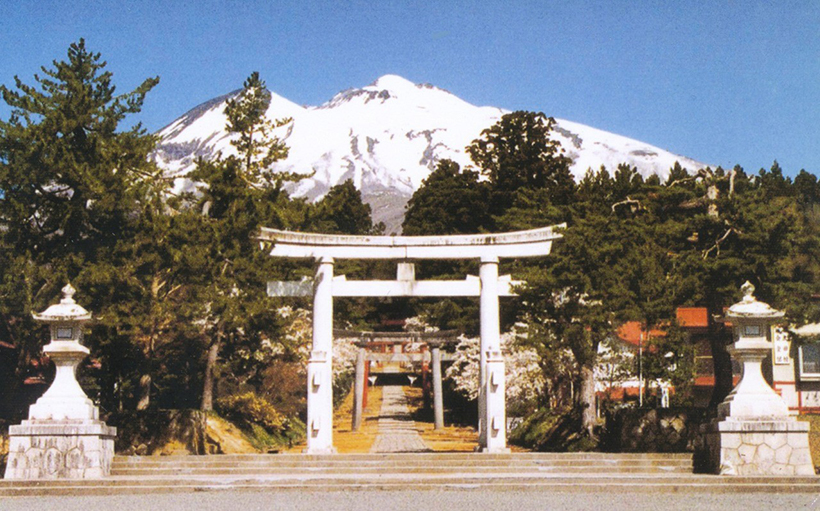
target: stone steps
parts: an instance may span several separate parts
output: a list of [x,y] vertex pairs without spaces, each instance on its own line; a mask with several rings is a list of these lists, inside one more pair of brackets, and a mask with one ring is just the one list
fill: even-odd
[[114,478],[103,480],[30,482],[0,481],[0,497],[46,495],[95,495],[169,493],[179,493],[209,491],[267,491],[323,489],[346,490],[404,490],[408,489],[427,490],[494,488],[506,491],[615,492],[738,493],[760,492],[773,493],[820,493],[820,484],[816,477],[784,477],[738,478],[721,476],[613,477],[600,476],[590,477],[567,476],[545,477],[540,473],[535,477],[523,477],[520,473],[511,477],[497,476],[483,478],[456,474],[445,478],[418,477],[338,478],[270,478],[226,480],[222,478],[149,479],[141,478]]
[[687,454],[527,453],[497,454],[443,453],[421,453],[417,454],[261,455],[173,456],[165,457],[115,457],[111,477],[103,480],[80,480],[0,481],[0,497],[19,495],[97,495],[167,493],[202,491],[253,490],[259,491],[313,489],[365,490],[497,488],[507,490],[524,490],[576,492],[628,491],[639,492],[820,492],[820,477],[732,477],[692,474],[692,456]]
[[411,474],[426,473],[435,474],[455,472],[468,473],[491,473],[495,472],[518,473],[543,472],[582,473],[667,473],[671,472],[692,473],[692,455],[633,455],[625,456],[599,453],[581,454],[577,456],[570,454],[512,454],[504,455],[423,453],[419,454],[378,454],[318,456],[285,455],[170,457],[116,457],[112,465],[112,475],[119,476],[154,475],[259,475],[297,472],[335,474],[355,473],[366,474],[379,474],[384,473]]
[[307,464],[315,462],[378,462],[391,461],[404,464],[410,462],[468,461],[475,463],[482,463],[493,460],[506,462],[528,460],[540,461],[561,460],[579,461],[586,460],[678,460],[691,461],[692,453],[605,453],[601,452],[571,453],[534,453],[530,452],[514,453],[478,453],[462,452],[454,453],[429,452],[425,453],[408,453],[404,454],[374,453],[321,455],[299,454],[233,454],[202,456],[114,456],[113,463],[177,463],[182,462],[209,463],[217,460],[229,462],[254,461],[294,462]]
[[[393,469],[399,475],[468,473],[473,474],[526,474],[539,473],[578,474],[606,474],[612,470],[604,467],[480,467],[458,466],[460,467],[422,467],[400,468]],[[201,475],[206,476],[259,476],[287,474],[293,474],[294,468],[283,467],[269,468],[217,468],[200,469],[192,468],[157,469],[131,469],[118,471],[117,476],[144,476],[148,477]],[[361,469],[353,468],[311,468],[302,470],[311,475],[323,474],[328,476],[343,475],[354,471],[359,475],[383,475],[386,469],[380,468]],[[639,467],[618,467],[618,472],[622,474],[674,473],[691,474],[691,467]]]
[[563,461],[551,463],[537,462],[515,463],[502,463],[496,462],[477,465],[467,462],[442,462],[434,465],[410,463],[406,464],[344,463],[334,463],[307,465],[266,463],[253,463],[237,464],[218,462],[207,464],[198,464],[194,463],[176,464],[158,463],[160,464],[116,465],[112,466],[114,475],[124,475],[122,471],[133,470],[172,470],[185,469],[208,470],[233,469],[286,470],[300,469],[305,470],[328,469],[343,470],[384,470],[441,469],[445,470],[462,468],[505,469],[515,468],[532,470],[550,468],[560,469],[581,468],[599,468],[609,471],[630,468],[642,468],[648,470],[671,467],[685,469],[692,473],[692,462],[678,461],[658,461],[640,462],[614,461],[602,462],[579,462]]
[[152,456],[121,458],[116,456],[111,467],[178,466],[284,466],[290,467],[313,466],[347,466],[351,467],[368,466],[378,467],[387,466],[450,466],[466,464],[471,466],[550,465],[565,465],[563,466],[596,464],[615,465],[660,465],[670,464],[691,466],[692,455],[657,457],[629,457],[614,455],[590,457],[585,455],[574,456],[570,455],[516,456],[501,457],[482,454],[430,456],[415,454],[407,454],[377,457],[365,455],[358,456],[333,455],[314,458],[300,455],[274,455],[240,457],[216,455],[212,456],[174,456],[164,457]]

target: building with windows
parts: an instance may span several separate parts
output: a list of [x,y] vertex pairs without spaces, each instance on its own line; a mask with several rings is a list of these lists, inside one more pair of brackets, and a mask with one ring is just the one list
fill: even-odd
[[[631,321],[623,324],[619,329],[612,345],[604,348],[609,351],[616,350],[628,355],[620,357],[630,363],[630,376],[621,378],[614,386],[604,379],[599,378],[597,391],[600,399],[607,399],[617,401],[642,401],[642,392],[657,393],[674,392],[673,388],[663,382],[646,382],[641,374],[641,359],[646,352],[654,349],[653,340],[666,335],[666,331],[663,327],[648,328],[639,321]],[[675,320],[679,327],[685,331],[694,347],[694,355],[695,359],[692,392],[693,404],[698,407],[708,406],[715,384],[714,366],[709,335],[723,335],[728,342],[732,333],[729,326],[714,322],[705,307],[678,307]],[[733,380],[736,385],[740,378],[740,366],[733,361]],[[608,352],[603,358],[605,362],[612,357]],[[607,367],[608,371],[600,372],[614,374],[614,369]]]
[[766,375],[775,391],[779,393],[789,406],[789,410],[796,413],[820,413],[820,324],[810,324],[802,327],[788,330],[777,326],[771,330],[773,349],[770,366],[764,363],[764,373],[771,367],[771,373]]

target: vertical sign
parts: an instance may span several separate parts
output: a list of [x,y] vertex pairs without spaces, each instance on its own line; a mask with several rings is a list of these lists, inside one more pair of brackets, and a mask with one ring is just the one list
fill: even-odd
[[789,336],[787,331],[781,327],[775,327],[773,330],[774,364],[777,365],[787,365],[791,363],[791,360],[789,355],[790,347]]

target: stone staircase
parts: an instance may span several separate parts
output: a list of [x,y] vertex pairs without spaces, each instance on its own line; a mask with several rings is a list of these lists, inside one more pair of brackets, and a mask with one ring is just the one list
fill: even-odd
[[235,490],[334,489],[342,490],[499,488],[504,490],[587,491],[761,492],[820,492],[820,477],[727,477],[692,474],[692,457],[688,454],[529,453],[497,454],[446,453],[372,454],[309,455],[287,454],[143,457],[115,457],[111,477],[100,480],[82,480],[0,481],[0,496],[43,495],[99,495]]

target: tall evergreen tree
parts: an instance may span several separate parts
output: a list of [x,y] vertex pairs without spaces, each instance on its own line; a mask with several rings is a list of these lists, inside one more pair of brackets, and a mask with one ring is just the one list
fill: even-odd
[[127,115],[139,112],[146,94],[159,82],[157,78],[148,79],[132,92],[116,96],[111,74],[99,54],[88,51],[82,39],[69,47],[67,61],[55,61],[52,68],[42,68],[43,76],[34,76],[38,86],[29,86],[16,77],[16,91],[0,85],[3,100],[13,109],[9,121],[0,121],[0,187],[4,195],[0,205],[0,215],[6,239],[19,254],[28,252],[42,261],[56,261],[72,254],[92,260],[100,250],[113,246],[117,240],[128,235],[132,216],[157,170],[146,158],[157,142],[138,124],[126,131],[117,131]]
[[493,194],[492,213],[499,216],[512,204],[516,192],[522,189],[546,189],[551,202],[555,204],[567,204],[571,202],[574,182],[569,170],[570,159],[565,156],[559,142],[549,138],[556,122],[542,113],[517,111],[505,115],[494,125],[482,131],[481,136],[470,144],[466,149],[472,160],[492,184]]
[[288,148],[279,138],[273,135],[273,130],[292,122],[290,118],[271,120],[266,116],[271,100],[271,94],[264,81],[260,79],[258,72],[253,72],[244,83],[242,91],[237,97],[227,100],[224,112],[227,118],[227,131],[235,136],[231,142],[238,152],[243,163],[241,177],[246,180],[248,185],[255,186],[276,184],[278,186],[291,175],[283,173],[269,173],[270,164],[288,157]]
[[463,169],[455,162],[446,159],[439,162],[435,170],[423,181],[422,185],[409,200],[402,228],[403,233],[407,235],[452,234],[470,234],[492,229],[492,220],[486,207],[490,190],[487,182],[480,181],[478,172],[468,169]]
[[[267,166],[288,155],[286,147],[269,134],[270,123],[266,116],[271,97],[256,72],[246,80],[244,89],[237,98],[228,101],[225,111],[228,121],[228,131],[238,137],[234,142],[239,155],[210,161],[200,160],[190,178],[202,183],[199,197],[195,199],[200,215],[202,240],[193,248],[201,252],[199,260],[200,278],[196,287],[197,299],[202,306],[200,323],[207,347],[201,404],[203,410],[213,409],[217,364],[221,352],[231,353],[244,344],[259,344],[264,339],[274,339],[278,328],[278,320],[265,293],[264,284],[275,271],[276,262],[260,249],[253,237],[261,226],[282,227],[287,196],[281,185],[290,175],[271,174]],[[278,120],[274,125],[282,125],[289,120]]]
[[615,332],[620,324],[628,320],[642,320],[650,324],[668,316],[671,304],[664,288],[669,261],[665,257],[665,250],[654,240],[648,227],[647,214],[640,204],[645,195],[643,181],[631,167],[621,166],[613,180],[604,168],[595,173],[589,172],[578,185],[575,202],[570,208],[569,225],[548,261],[525,267],[526,286],[521,293],[525,316],[529,321],[534,334],[531,338],[547,346],[537,346],[544,353],[567,348],[572,354],[579,368],[579,401],[584,429],[593,436],[596,421],[594,370],[600,345]]
[[[32,86],[15,77],[15,89],[0,86],[3,99],[11,108],[10,118],[0,123],[0,236],[9,261],[0,268],[1,332],[14,340],[20,354],[20,367],[24,366],[31,353],[39,349],[38,329],[32,324],[30,312],[47,306],[69,278],[81,291],[79,297],[89,309],[108,318],[115,294],[112,290],[122,290],[129,279],[120,248],[131,240],[139,228],[141,212],[151,196],[156,196],[163,185],[160,172],[147,158],[157,141],[138,124],[124,131],[120,125],[128,116],[139,112],[146,95],[158,82],[157,78],[148,79],[133,91],[117,96],[111,75],[98,53],[90,52],[82,40],[69,46],[66,60],[53,62],[52,68],[43,67]],[[101,328],[102,335],[91,336],[92,343],[104,344],[114,338]],[[114,283],[109,288],[103,282]]]
[[352,180],[347,180],[340,184],[332,187],[324,197],[315,205],[313,214],[309,220],[309,230],[314,232],[346,234],[370,234],[374,233],[371,214],[371,207],[362,201],[361,192],[355,188]]

